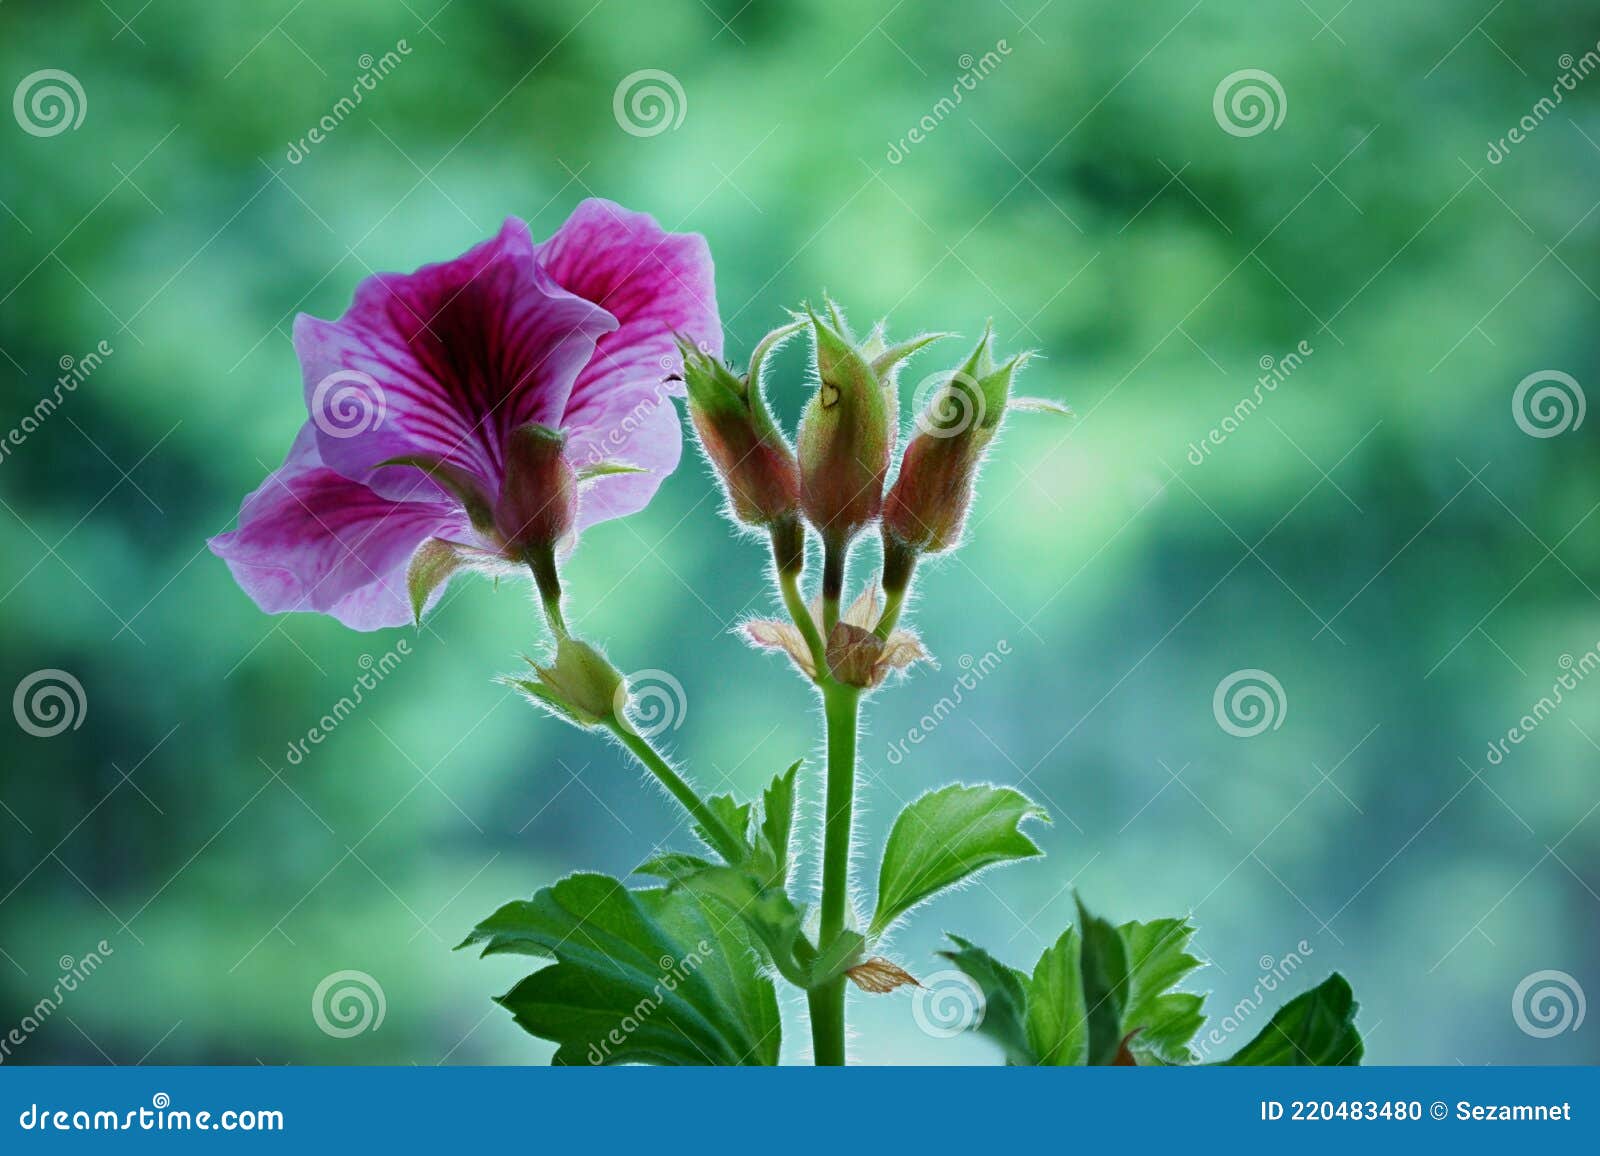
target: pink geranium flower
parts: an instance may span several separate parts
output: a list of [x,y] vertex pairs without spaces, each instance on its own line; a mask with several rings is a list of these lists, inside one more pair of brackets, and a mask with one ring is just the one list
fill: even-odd
[[[210,540],[247,594],[266,612],[317,610],[361,631],[403,624],[414,616],[407,574],[425,546],[445,577],[459,564],[522,563],[532,542],[569,549],[584,528],[643,508],[681,457],[681,430],[667,392],[677,392],[675,333],[720,357],[721,337],[710,254],[701,236],[666,233],[648,216],[593,198],[582,203],[551,239],[535,245],[524,222],[509,218],[497,236],[449,262],[364,280],[344,317],[331,322],[300,315],[293,330],[309,414],[283,465],[243,502],[237,529]],[[442,580],[423,589],[430,605],[444,590]]]

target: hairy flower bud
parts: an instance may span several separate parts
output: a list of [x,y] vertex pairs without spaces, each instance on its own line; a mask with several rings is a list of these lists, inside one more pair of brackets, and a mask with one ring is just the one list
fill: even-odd
[[957,544],[971,499],[977,470],[1007,408],[1012,377],[1027,355],[1018,355],[997,368],[990,352],[992,334],[987,331],[965,363],[937,387],[929,403],[916,419],[917,431],[907,446],[894,484],[884,502],[883,525],[886,556],[885,588],[903,588],[896,580],[901,569],[909,576],[909,563],[918,554],[943,552]]
[[515,428],[506,440],[505,477],[493,511],[494,525],[509,550],[516,552],[548,551],[573,528],[577,502],[577,475],[564,457],[566,436],[559,431],[536,423]]
[[680,340],[689,413],[699,441],[728,495],[730,512],[737,521],[753,526],[766,526],[792,520],[799,505],[800,481],[794,453],[766,407],[761,373],[764,359],[804,325],[798,321],[770,332],[753,351],[748,374],[741,379],[718,360]]
[[833,325],[810,314],[818,388],[802,414],[798,442],[801,476],[801,505],[807,517],[825,539],[846,542],[878,516],[894,437],[889,398],[870,360],[854,346],[838,312],[830,303]]
[[601,652],[589,644],[567,637],[558,639],[555,658],[544,666],[529,660],[538,680],[507,679],[510,684],[520,689],[534,701],[558,716],[583,727],[596,725],[612,717],[617,713],[624,680]]

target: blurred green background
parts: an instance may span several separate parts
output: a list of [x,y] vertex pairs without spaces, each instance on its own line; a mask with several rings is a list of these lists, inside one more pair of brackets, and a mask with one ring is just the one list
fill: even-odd
[[[14,429],[101,340],[114,352],[0,463],[0,691],[47,667],[72,673],[87,699],[80,727],[40,739],[11,724],[0,757],[0,1033],[102,939],[114,954],[8,1062],[518,1063],[549,1054],[490,1003],[524,968],[449,951],[494,906],[579,867],[624,874],[661,840],[687,845],[674,811],[610,746],[539,716],[491,680],[537,640],[525,591],[462,581],[424,630],[359,636],[320,616],[263,617],[203,546],[282,454],[305,416],[289,332],[296,311],[338,316],[361,277],[456,255],[516,213],[546,236],[584,195],[605,195],[710,239],[731,356],[824,287],[860,320],[973,334],[992,316],[1002,349],[1037,348],[1023,390],[1068,400],[1079,419],[1016,418],[993,454],[964,553],[924,574],[915,619],[940,663],[876,697],[865,742],[863,849],[874,854],[902,799],[956,777],[1016,783],[1054,813],[1047,856],[941,900],[895,939],[895,957],[927,977],[946,928],[1027,967],[1071,918],[1071,889],[1119,920],[1193,912],[1215,1015],[1252,991],[1263,968],[1298,950],[1308,979],[1338,967],[1356,986],[1370,1062],[1551,1063],[1600,1059],[1596,1023],[1541,1039],[1519,1029],[1511,999],[1524,976],[1553,969],[1600,993],[1600,678],[1579,686],[1496,766],[1486,753],[1600,638],[1600,419],[1533,438],[1511,412],[1518,382],[1552,369],[1593,390],[1600,301],[1600,77],[1533,111],[1600,36],[1587,5],[1233,0],[748,3],[744,0],[205,4],[10,0],[0,10],[4,92],[42,68],[72,73],[88,102],[81,126],[45,137],[0,124],[0,429]],[[574,615],[624,668],[671,671],[688,705],[670,744],[700,782],[750,791],[816,746],[816,712],[780,660],[744,649],[730,628],[767,605],[759,549],[729,534],[699,461],[690,455],[645,514],[589,533],[568,574]],[[853,1055],[865,1062],[995,1062],[982,1040],[929,1040],[905,995],[852,998]],[[382,1028],[341,1040],[318,1031],[308,1005],[320,980],[345,968],[370,973],[387,996]],[[617,86],[639,69],[664,69],[682,85],[681,124],[647,137],[625,132],[612,111]],[[1212,714],[1218,682],[1246,668],[1268,671],[1284,689],[1274,729],[1236,738]],[[1213,94],[1240,69],[1265,70],[1282,86],[1281,124],[1225,132]],[[295,765],[286,751],[402,638],[413,650],[326,743]],[[325,140],[291,164],[288,150],[398,41],[410,50]],[[1002,639],[1011,652],[907,758],[888,751]],[[1189,454],[1302,341],[1313,351],[1196,465]],[[774,399],[791,422],[806,396],[800,355],[785,357]],[[903,374],[903,392],[961,353],[952,342]],[[1490,145],[1531,114],[1535,128],[1491,164]],[[971,70],[985,71],[955,107],[937,107]],[[797,1015],[784,1051],[805,1053]]]

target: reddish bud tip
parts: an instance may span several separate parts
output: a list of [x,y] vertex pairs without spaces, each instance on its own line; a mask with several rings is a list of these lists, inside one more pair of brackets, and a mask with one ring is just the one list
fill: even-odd
[[535,549],[549,549],[570,532],[577,511],[577,476],[564,456],[565,434],[545,426],[532,423],[513,430],[507,441],[505,479],[493,512],[495,527],[509,550],[522,554]]

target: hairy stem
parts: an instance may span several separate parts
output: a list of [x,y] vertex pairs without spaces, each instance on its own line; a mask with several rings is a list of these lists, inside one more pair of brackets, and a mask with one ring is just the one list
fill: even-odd
[[886,641],[897,624],[906,599],[907,589],[887,591],[884,609],[875,629],[876,636]]
[[530,550],[525,556],[534,578],[546,618],[553,633],[559,638],[570,636],[561,610],[561,590],[553,550],[547,546],[541,550]]
[[737,863],[745,857],[746,851],[743,839],[732,833],[694,790],[646,740],[620,719],[614,716],[605,721],[605,725],[616,735],[642,765],[657,778],[705,831],[718,852],[730,863]]
[[[860,689],[829,681],[822,686],[827,734],[827,774],[819,948],[831,944],[844,929],[849,909],[849,865],[851,849]],[[842,975],[809,992],[815,1061],[819,1066],[844,1064],[845,980]]]
[[824,565],[822,583],[823,631],[824,637],[830,636],[839,618],[839,608],[844,584],[849,547],[849,540],[831,532],[825,532],[823,536],[824,552]]

